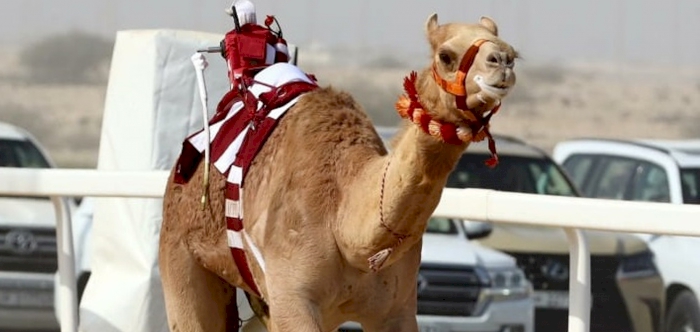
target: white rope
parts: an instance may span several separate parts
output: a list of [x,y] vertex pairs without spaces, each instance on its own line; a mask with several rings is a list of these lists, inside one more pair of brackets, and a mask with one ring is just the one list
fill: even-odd
[[199,93],[202,106],[202,116],[206,143],[204,151],[204,163],[205,161],[204,169],[203,192],[201,199],[202,208],[203,210],[206,205],[208,195],[209,183],[210,153],[210,143],[211,145],[208,115],[208,98],[205,81],[203,73],[208,65],[205,56],[201,53],[197,52],[191,56],[191,60],[195,69]]

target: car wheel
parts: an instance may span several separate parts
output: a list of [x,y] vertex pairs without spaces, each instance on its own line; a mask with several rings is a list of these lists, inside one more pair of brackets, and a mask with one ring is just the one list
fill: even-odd
[[665,332],[700,332],[700,307],[697,298],[689,290],[684,290],[677,295],[669,308],[666,319],[665,328]]

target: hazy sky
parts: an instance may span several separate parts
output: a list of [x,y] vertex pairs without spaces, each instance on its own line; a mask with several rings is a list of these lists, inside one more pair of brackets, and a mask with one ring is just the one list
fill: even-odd
[[[493,17],[499,25],[501,36],[520,50],[526,60],[536,62],[557,61],[636,62],[700,66],[700,1],[696,0],[434,0],[427,1],[393,0],[360,0],[350,1],[328,0],[254,0],[260,18],[267,14],[275,14],[281,22],[287,40],[303,47],[314,41],[322,45],[352,49],[386,49],[400,56],[414,56],[426,51],[423,33],[423,23],[430,13],[437,12],[441,21],[476,21],[481,14]],[[231,28],[231,20],[222,12],[231,2],[215,0],[63,0],[57,1],[35,0],[0,0],[0,44],[6,47],[71,29],[86,30],[109,36],[122,29],[161,28],[191,29],[222,33]]]

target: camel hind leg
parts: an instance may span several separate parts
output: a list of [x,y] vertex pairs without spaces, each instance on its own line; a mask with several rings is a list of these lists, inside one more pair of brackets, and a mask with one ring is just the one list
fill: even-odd
[[[211,219],[198,209],[198,201],[187,197],[198,197],[190,192],[197,188],[173,184],[171,175],[171,180],[168,185],[164,199],[163,224],[160,232],[159,255],[159,266],[162,282],[169,328],[171,332],[215,332],[238,331],[238,317],[235,288],[209,269],[202,265],[202,257],[196,257],[190,242],[194,230],[206,230],[212,233],[222,233],[214,225],[214,229],[203,227],[211,224]],[[217,252],[215,244],[206,243],[201,245],[210,252]],[[214,236],[206,234],[198,234],[202,240],[206,239],[216,241]]]
[[184,245],[179,245],[161,251],[161,274],[168,321],[171,332],[229,332],[238,331],[236,293],[235,288],[219,278],[218,276],[199,265]]

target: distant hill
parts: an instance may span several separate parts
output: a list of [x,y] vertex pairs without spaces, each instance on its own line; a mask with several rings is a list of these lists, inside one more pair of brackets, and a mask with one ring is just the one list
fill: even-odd
[[[492,131],[520,137],[548,150],[559,140],[578,136],[666,138],[700,138],[700,75],[697,71],[681,68],[651,68],[647,66],[621,68],[615,65],[585,64],[565,66],[548,66],[520,64],[516,68],[518,83],[499,113],[492,121]],[[18,65],[16,53],[0,53],[0,120],[15,123],[33,132],[47,147],[61,167],[95,167],[106,85],[102,83],[92,84],[39,84],[26,82]],[[319,55],[326,62],[318,64],[301,61],[301,67],[317,76],[322,84],[329,84],[349,91],[357,98],[377,124],[394,125],[399,120],[392,106],[401,91],[403,77],[416,68],[381,56],[373,58],[373,63],[356,63],[349,67],[340,67]]]

